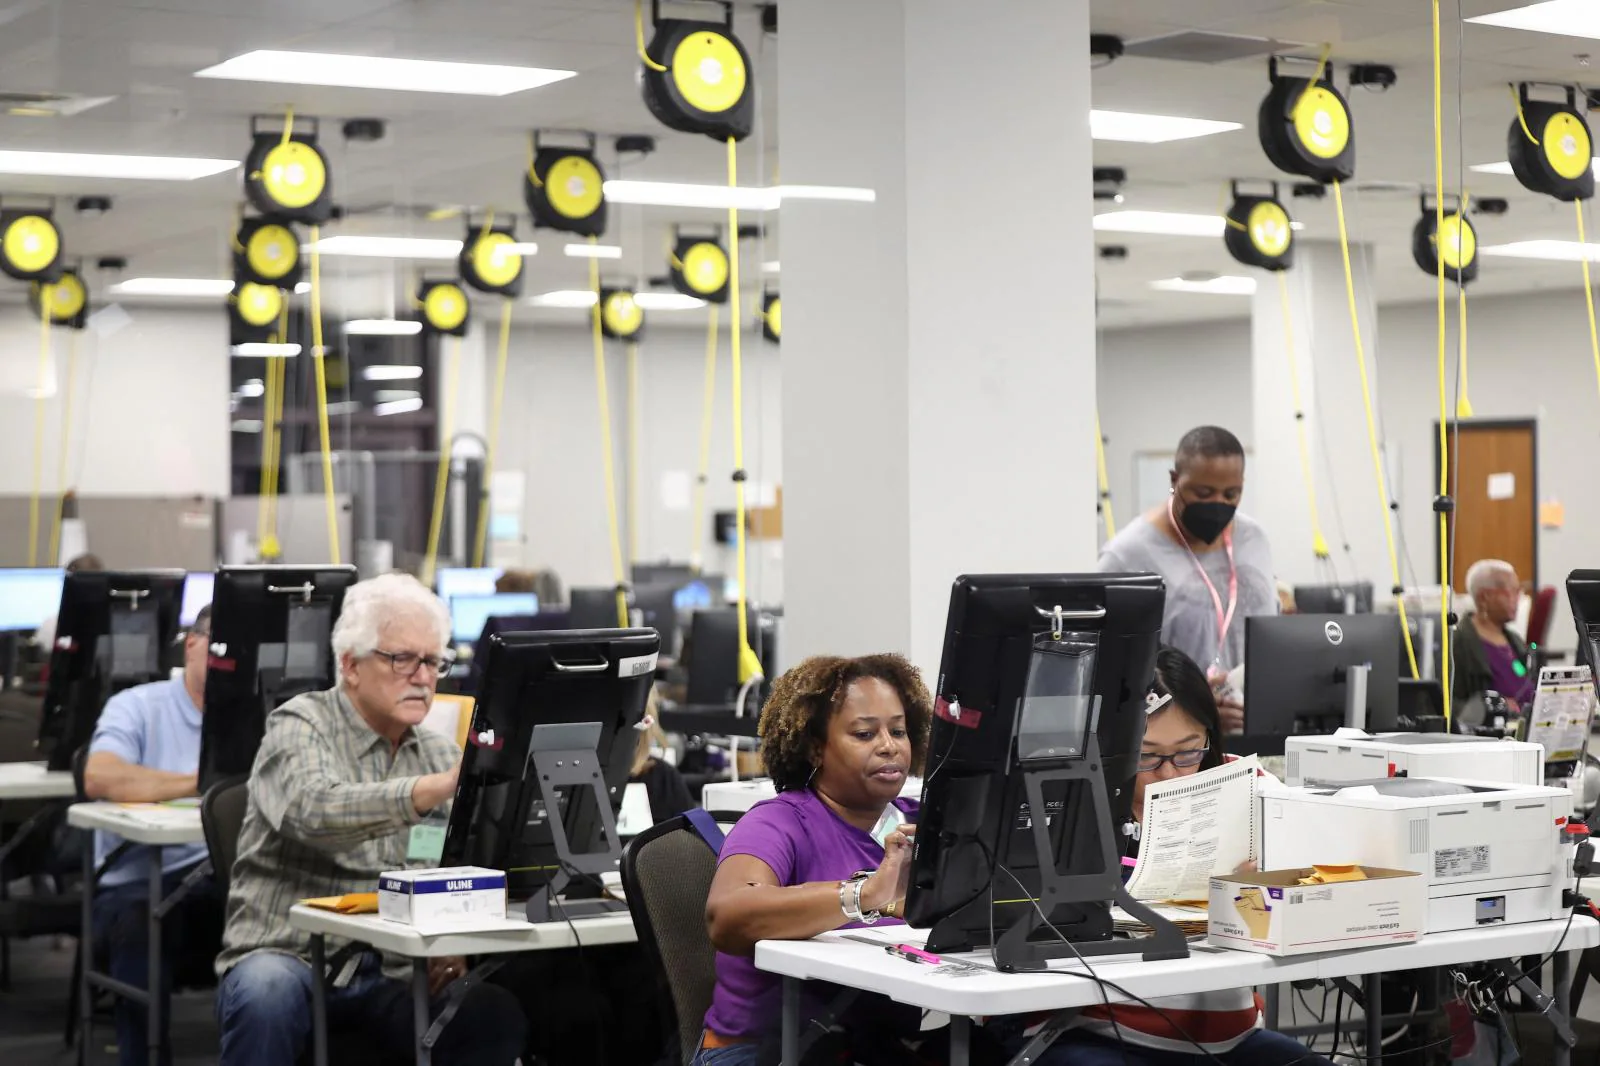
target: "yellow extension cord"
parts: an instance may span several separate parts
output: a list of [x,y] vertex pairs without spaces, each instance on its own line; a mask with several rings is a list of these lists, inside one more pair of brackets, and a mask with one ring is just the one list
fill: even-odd
[[[281,469],[282,437],[281,426],[287,366],[286,356],[268,357],[264,400],[263,455],[258,513],[258,551],[264,561],[273,561],[282,555],[277,533],[277,495]],[[287,343],[289,306],[284,302],[275,339],[277,343]]]
[[1309,437],[1298,379],[1298,361],[1292,319],[1292,309],[1285,270],[1275,271],[1278,281],[1284,329],[1293,415],[1296,426],[1302,478],[1306,489],[1313,536],[1313,553],[1318,560],[1331,562],[1331,553],[1321,525],[1314,484],[1314,474]]
[[313,225],[310,229],[311,253],[311,296],[312,340],[317,396],[317,408],[326,515],[328,530],[330,562],[336,565],[341,563],[327,404],[327,394],[321,309],[320,254],[318,250],[320,239],[320,227]]
[[[1592,353],[1598,385],[1600,385],[1600,333],[1597,329],[1591,274],[1588,257],[1584,256],[1581,260]],[[1583,201],[1574,201],[1577,220],[1577,227],[1580,245],[1586,243]]]
[[47,399],[47,380],[50,375],[50,327],[49,308],[52,302],[48,293],[41,292],[41,321],[40,348],[36,386],[34,449],[34,460],[29,510],[28,567],[36,567],[38,563],[40,512]]
[[[738,209],[730,198],[728,213],[730,276],[730,321],[733,458],[735,473],[735,516],[738,627],[740,647],[739,677],[741,684],[760,674],[762,665],[749,644],[747,605],[746,481],[743,459],[741,324],[739,262]],[[728,185],[730,190],[737,188],[736,140],[730,136],[727,140]]]
[[1111,501],[1103,438],[1098,411],[1096,411],[1094,428],[1095,438],[1095,452],[1099,498],[1105,526],[1105,533],[1107,542],[1116,536],[1116,526]]
[[[619,628],[629,628],[629,617],[617,506],[610,409],[600,303],[600,283],[598,259],[591,257],[589,261],[589,283],[595,298],[591,310],[594,365],[601,434],[603,476],[611,557]],[[595,238],[591,236],[588,241],[594,246]]]
[[513,299],[509,296],[503,299],[499,336],[496,374],[492,397],[489,433],[483,477],[472,566],[476,568],[484,566],[489,519],[493,474],[495,467],[501,422],[507,369]]
[[704,366],[702,421],[700,431],[697,473],[694,489],[694,502],[691,511],[691,539],[689,559],[695,570],[699,572],[702,555],[706,489],[709,473],[709,459],[714,416],[714,406],[719,330],[719,310],[717,304],[710,304],[708,310],[707,347]]
[[420,577],[424,585],[432,586],[436,568],[449,480],[455,407],[459,383],[462,339],[453,335],[445,379],[446,385],[440,412],[439,443],[440,454],[437,469],[427,545]]
[[639,448],[638,343],[630,340],[627,347],[626,362],[627,390],[626,402],[627,412],[627,443],[628,457],[625,480],[626,484],[628,555],[629,561],[639,560],[638,541],[638,498]]
[[[1441,57],[1439,0],[1432,0],[1433,94],[1433,133],[1435,184],[1435,242],[1437,309],[1437,369],[1439,404],[1439,498],[1449,496],[1449,466],[1448,435],[1449,413],[1446,362],[1447,337],[1443,192],[1443,158]],[[1451,594],[1453,586],[1453,568],[1450,553],[1450,515],[1440,510],[1437,519],[1442,578],[1440,597],[1441,659],[1440,673],[1447,732],[1451,721],[1451,696],[1450,657],[1451,628],[1449,624]],[[1465,223],[1466,202],[1463,198],[1459,205],[1460,225],[1457,229],[1457,262]],[[1412,652],[1413,677],[1418,676],[1414,656]],[[1409,628],[1406,632],[1409,652]],[[1402,592],[1402,626],[1404,621]]]
[[[1334,190],[1348,307],[1363,399],[1366,424],[1382,511],[1386,542],[1394,588],[1403,588],[1393,530],[1392,516],[1375,422],[1363,342],[1357,310],[1342,192],[1342,183],[1336,180],[1332,184]],[[1414,646],[1411,637],[1402,593],[1397,600],[1402,633],[1412,678],[1420,677]]]
[[69,350],[64,393],[60,448],[58,460],[58,497],[52,527],[47,560],[53,567],[59,562],[63,515],[67,491],[72,418],[78,346],[78,330],[69,328]]

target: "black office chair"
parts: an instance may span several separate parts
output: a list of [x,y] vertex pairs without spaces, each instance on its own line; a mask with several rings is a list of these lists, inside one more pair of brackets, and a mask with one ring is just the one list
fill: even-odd
[[238,842],[248,803],[248,776],[236,776],[219,781],[208,790],[202,798],[200,806],[201,823],[215,881],[226,895],[238,849]]
[[[622,883],[642,950],[662,972],[673,1007],[682,1062],[687,1066],[697,1049],[715,985],[715,952],[706,929],[705,908],[717,864],[717,854],[684,815],[661,822],[631,840],[624,850],[621,869]],[[723,825],[737,820],[739,815],[713,811],[713,818]]]

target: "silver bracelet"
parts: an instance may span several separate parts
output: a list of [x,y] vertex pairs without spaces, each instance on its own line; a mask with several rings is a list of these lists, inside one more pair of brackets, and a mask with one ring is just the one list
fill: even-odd
[[[861,898],[864,884],[867,878],[871,876],[871,871],[858,871],[854,876],[840,883],[840,903],[842,912],[848,921],[869,925],[876,923],[882,916],[878,911],[863,912],[861,904]],[[853,894],[847,894],[847,890],[853,887]]]

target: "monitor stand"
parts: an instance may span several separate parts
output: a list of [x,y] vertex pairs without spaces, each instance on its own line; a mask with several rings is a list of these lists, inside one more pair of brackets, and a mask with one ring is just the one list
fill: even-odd
[[[525,904],[525,918],[531,923],[558,921],[626,910],[626,902],[606,899],[559,899],[568,887],[585,874],[597,878],[620,867],[621,850],[615,817],[597,750],[601,732],[600,723],[535,725],[529,749],[560,865],[542,892],[535,893]],[[561,788],[590,789],[601,821],[602,840],[600,850],[575,853],[567,834],[560,794]]]
[[[1188,943],[1180,929],[1128,894],[1121,877],[1121,861],[1113,844],[1112,817],[1096,735],[1089,733],[1084,756],[1057,768],[1030,768],[1024,761],[1022,771],[1030,812],[1045,812],[1044,783],[1057,781],[1082,782],[1093,799],[1103,868],[1088,874],[1062,874],[1059,869],[1046,818],[1035,815],[1031,820],[1031,834],[1036,850],[1041,889],[1037,908],[1030,908],[999,935],[994,945],[997,968],[1007,972],[1045,969],[1051,960],[1092,955],[1131,954],[1137,951],[1146,961],[1188,957]],[[1062,904],[1112,902],[1151,928],[1151,934],[1123,939],[1075,942],[1059,940],[1039,941],[1032,938],[1047,927],[1046,919]]]
[[1350,728],[1366,731],[1368,716],[1368,687],[1371,670],[1370,665],[1363,664],[1350,666],[1345,669],[1345,703],[1344,724]]

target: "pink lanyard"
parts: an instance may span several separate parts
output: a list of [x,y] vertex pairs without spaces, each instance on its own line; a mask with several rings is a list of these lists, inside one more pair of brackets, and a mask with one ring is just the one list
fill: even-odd
[[1225,611],[1219,593],[1184,536],[1175,516],[1171,496],[1168,502],[1169,519],[1211,595],[1216,613],[1218,633],[1216,659],[1219,663],[1225,650],[1225,640],[1236,610],[1238,595],[1238,580],[1231,535],[1231,530],[1224,533],[1223,540],[1229,564],[1229,579],[1228,602]]

